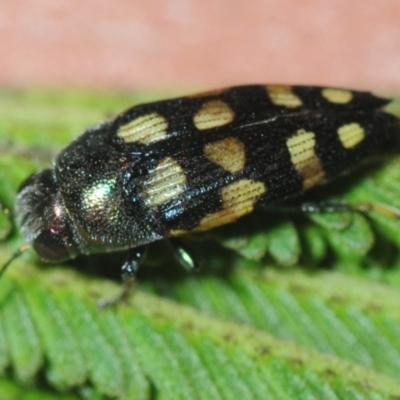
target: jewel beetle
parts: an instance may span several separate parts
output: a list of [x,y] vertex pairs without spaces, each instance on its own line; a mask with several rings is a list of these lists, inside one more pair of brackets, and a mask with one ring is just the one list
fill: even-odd
[[131,281],[142,257],[144,246],[160,239],[177,238],[188,233],[207,230],[232,222],[258,208],[280,203],[301,193],[352,168],[368,157],[398,148],[400,135],[400,120],[385,110],[390,101],[366,92],[324,87],[277,85],[248,85],[134,106],[114,118],[89,129],[61,151],[50,168],[37,172],[24,181],[19,189],[15,205],[16,221],[24,238],[44,261],[60,262],[80,255],[128,250],[128,258],[123,267],[124,282]]

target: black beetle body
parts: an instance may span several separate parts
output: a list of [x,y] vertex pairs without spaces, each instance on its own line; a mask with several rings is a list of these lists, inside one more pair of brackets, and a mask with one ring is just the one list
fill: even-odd
[[388,100],[366,93],[341,89],[275,85],[252,85],[225,89],[197,95],[135,106],[115,118],[86,131],[62,151],[51,168],[32,175],[20,187],[16,203],[16,218],[23,235],[45,261],[61,261],[78,255],[132,249],[160,239],[180,236],[190,232],[207,230],[231,222],[259,207],[279,203],[339,174],[358,164],[363,159],[392,150],[400,138],[400,120],[385,111]]

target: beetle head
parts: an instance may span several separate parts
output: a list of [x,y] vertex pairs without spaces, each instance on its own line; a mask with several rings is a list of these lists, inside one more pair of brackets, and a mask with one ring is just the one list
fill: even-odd
[[43,260],[53,262],[58,262],[75,257],[78,252],[77,242],[73,233],[73,224],[63,204],[52,170],[46,169],[32,175],[23,182],[19,189],[16,201],[16,219],[22,234],[27,242],[31,244],[34,249]]

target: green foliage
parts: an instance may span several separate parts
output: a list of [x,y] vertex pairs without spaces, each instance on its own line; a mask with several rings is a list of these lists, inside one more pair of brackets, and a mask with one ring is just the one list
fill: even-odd
[[[32,253],[16,261],[0,282],[0,399],[6,399],[264,399],[268,398],[285,399],[387,399],[400,397],[400,264],[399,259],[400,223],[374,212],[308,215],[276,213],[266,210],[208,234],[190,239],[204,265],[202,273],[195,276],[177,270],[162,248],[155,246],[154,251],[163,262],[160,267],[143,268],[135,293],[127,303],[114,308],[97,309],[97,299],[113,297],[120,286],[105,277],[108,262],[117,268],[119,261],[82,259],[64,266],[43,266]],[[47,164],[52,155],[85,128],[141,99],[113,94],[52,93],[38,92],[3,92],[0,97],[0,199],[11,208],[18,184],[31,172]],[[400,208],[400,160],[398,156],[317,190],[312,195],[319,198],[359,202],[374,201]],[[4,262],[22,240],[14,233],[0,248],[0,263]],[[0,218],[0,235],[4,239],[10,230],[8,219]]]

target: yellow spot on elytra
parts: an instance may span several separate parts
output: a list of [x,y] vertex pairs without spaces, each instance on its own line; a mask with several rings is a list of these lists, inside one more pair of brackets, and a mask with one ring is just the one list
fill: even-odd
[[201,130],[205,130],[218,127],[223,126],[232,122],[235,115],[233,111],[224,101],[220,100],[210,100],[204,104],[197,112],[194,116],[193,120],[195,125],[197,129]]
[[283,106],[288,108],[292,108],[301,107],[302,103],[301,99],[295,94],[294,94],[290,85],[267,85],[266,87],[267,93],[272,103],[279,106]]
[[293,165],[296,170],[303,179],[303,189],[306,190],[320,182],[324,178],[325,174],[319,159],[315,151],[316,141],[315,134],[312,132],[308,132],[300,128],[294,135],[287,139],[286,145],[287,145]]
[[267,189],[265,184],[261,182],[248,179],[243,179],[232,183],[223,188],[221,194],[223,208],[219,211],[208,215],[202,219],[194,231],[202,231],[233,222],[237,219],[253,211],[255,204],[260,197],[265,193]]
[[359,124],[354,122],[341,126],[338,130],[338,135],[343,147],[347,149],[352,148],[361,142],[362,142],[365,137],[365,133],[364,128]]
[[173,199],[185,190],[186,176],[181,166],[171,157],[168,157],[163,160],[152,170],[148,174],[148,178],[144,183],[142,189],[142,195],[145,202],[149,207],[158,206]]
[[164,139],[167,133],[168,126],[168,122],[165,117],[162,116],[156,112],[155,112],[137,117],[128,123],[120,127],[117,132],[117,136],[124,140],[125,143],[140,142],[138,143],[146,144]]
[[353,97],[353,93],[349,90],[332,88],[323,88],[321,91],[322,96],[327,100],[332,103],[339,104],[346,104],[352,101]]
[[225,169],[227,171],[231,173],[239,172],[244,168],[245,164],[246,157],[245,152],[245,147],[243,143],[239,140],[233,137],[229,137],[222,140],[210,143],[204,146],[204,153],[209,160]]

